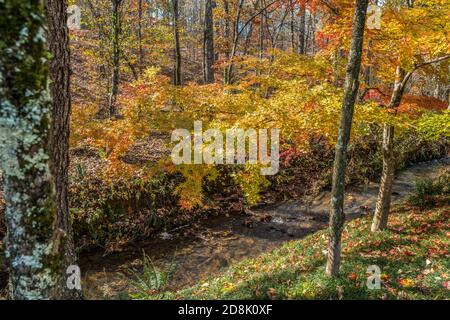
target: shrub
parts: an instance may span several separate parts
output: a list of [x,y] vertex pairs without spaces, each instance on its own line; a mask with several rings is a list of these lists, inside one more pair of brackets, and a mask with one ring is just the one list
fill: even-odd
[[410,197],[409,201],[412,205],[420,207],[426,207],[433,206],[436,202],[436,196],[446,195],[450,193],[450,170],[445,170],[439,177],[437,180],[429,179],[431,178],[421,180],[416,182],[416,189],[414,193]]

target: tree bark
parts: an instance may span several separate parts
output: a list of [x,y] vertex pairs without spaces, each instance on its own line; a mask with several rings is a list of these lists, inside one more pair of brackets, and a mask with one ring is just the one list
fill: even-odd
[[290,26],[291,44],[291,49],[294,54],[295,52],[295,17],[294,13],[295,5],[292,0],[289,1],[290,13],[291,17],[290,18]]
[[113,62],[112,71],[111,90],[109,98],[108,108],[109,116],[110,117],[114,115],[116,111],[116,98],[119,90],[120,72],[120,45],[119,43],[121,30],[121,26],[120,7],[122,3],[122,0],[111,0],[112,2],[112,64]]
[[348,143],[349,143],[354,107],[359,86],[359,75],[361,64],[362,51],[365,23],[368,4],[368,0],[356,0],[356,6],[353,21],[351,42],[346,77],[345,91],[342,109],[340,126],[336,146],[333,176],[330,217],[328,251],[326,269],[326,274],[333,277],[339,274],[341,250],[341,238],[345,217],[343,208],[344,198],[344,190]]
[[450,110],[450,88],[446,90],[448,91],[446,93],[447,97],[447,101],[448,105],[447,110]]
[[243,50],[243,54],[245,57],[248,53],[249,46],[250,46],[253,34],[253,31],[254,23],[251,23],[249,27],[249,30],[247,34],[246,35],[245,42]]
[[45,13],[43,1],[35,0],[28,1],[18,0],[0,1],[0,30],[2,30],[2,45],[0,45],[0,165],[3,172],[5,200],[6,204],[5,217],[7,228],[7,235],[5,239],[5,255],[9,268],[10,294],[13,299],[54,299],[59,297],[57,287],[60,282],[61,272],[64,262],[62,251],[64,247],[64,232],[58,228],[57,209],[55,202],[55,186],[51,171],[51,162],[52,156],[50,143],[51,139],[51,102],[48,90],[48,56],[45,29]]
[[[394,127],[390,125],[386,124],[383,129],[383,139],[382,146],[383,166],[381,180],[379,190],[374,217],[372,222],[371,231],[374,232],[387,228],[388,216],[390,210],[391,196],[395,170],[395,162],[393,149],[394,141]],[[396,70],[396,78],[394,88],[388,108],[392,109],[399,106],[405,89],[406,81],[404,81],[406,76],[410,77],[405,72],[399,65]]]
[[382,174],[381,179],[374,217],[372,222],[371,231],[374,232],[387,228],[388,214],[390,210],[391,196],[394,177],[395,169],[395,162],[393,150],[394,138],[394,127],[390,125],[384,125],[383,132],[382,152],[383,160]]
[[372,60],[372,40],[369,40],[368,44],[367,45],[367,64],[369,64],[365,67],[364,74],[364,78],[365,88],[370,88],[372,87],[373,77],[373,69],[371,64]]
[[244,27],[241,29],[239,28],[241,13],[244,4],[244,0],[239,0],[236,16],[234,24],[233,39],[231,51],[228,58],[228,66],[225,68],[224,81],[225,84],[231,84],[233,80],[233,76],[234,66],[233,60],[236,54],[238,44],[239,40],[240,34]]
[[138,60],[139,68],[138,66],[139,74],[141,77],[143,73],[144,63],[144,57],[142,39],[142,23],[143,9],[143,5],[142,0],[138,0],[138,47],[139,45],[138,52],[139,50],[138,56]]
[[179,36],[179,19],[178,0],[172,0],[173,18],[173,23],[174,45],[174,77],[173,81],[174,85],[178,86],[182,84],[181,75],[181,50]]
[[310,36],[311,42],[311,51],[312,55],[314,55],[316,51],[316,23],[315,16],[312,14],[310,14],[310,27],[309,29],[311,33],[311,38]]
[[71,265],[75,265],[77,261],[73,239],[73,233],[70,219],[68,199],[69,137],[70,125],[69,120],[71,108],[70,83],[70,66],[69,33],[67,25],[67,5],[66,1],[56,0],[47,0],[47,7],[48,35],[48,46],[53,59],[50,62],[50,76],[51,80],[50,89],[52,100],[52,143],[51,148],[53,161],[52,172],[55,180],[57,219],[57,224],[60,229],[65,232],[64,245],[64,267],[62,270],[61,283],[57,286],[61,291],[60,296],[65,299],[81,299],[81,290],[69,290],[66,285],[65,280],[66,275],[65,270]]
[[306,52],[305,44],[306,24],[306,8],[304,7],[299,10],[301,10],[300,21],[299,41],[298,46],[298,53],[301,54],[305,54]]
[[[282,32],[285,21],[290,11],[290,7],[288,6],[278,26],[279,27],[274,27],[273,34],[271,38],[271,47],[272,49],[276,49],[278,46],[278,40],[281,33]],[[271,61],[273,61],[274,57],[273,53],[271,56]]]
[[204,36],[204,79],[205,83],[214,83],[215,81],[213,66],[215,57],[214,52],[214,29],[213,10],[214,4],[213,0],[206,0],[205,7],[205,13]]
[[260,0],[259,5],[261,10],[260,17],[259,36],[259,59],[261,59],[262,61],[264,50],[264,16],[265,18],[263,7],[264,9],[264,0]]
[[225,54],[226,58],[228,58],[230,54],[231,49],[230,48],[230,39],[231,35],[230,26],[230,13],[228,0],[223,0],[223,7],[225,16],[224,19],[224,37],[226,42],[225,45]]

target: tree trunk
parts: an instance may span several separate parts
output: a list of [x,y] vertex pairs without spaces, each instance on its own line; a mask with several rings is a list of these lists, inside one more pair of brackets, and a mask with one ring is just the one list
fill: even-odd
[[251,23],[249,27],[249,30],[247,34],[245,39],[245,43],[243,51],[243,54],[245,57],[248,53],[249,46],[250,46],[253,34],[253,27],[254,23]]
[[138,46],[139,46],[138,50],[139,50],[138,56],[138,60],[139,68],[138,66],[139,71],[139,75],[142,76],[143,72],[144,64],[144,57],[142,39],[142,25],[143,5],[142,0],[138,0]]
[[364,77],[365,89],[372,87],[373,79],[373,69],[371,65],[372,59],[372,40],[369,40],[368,44],[367,45],[367,64],[368,64],[365,68],[364,73]]
[[[260,18],[259,37],[259,58],[261,59],[263,58],[264,48],[264,10],[262,10],[260,14]],[[262,9],[264,6],[263,0],[260,0],[260,8]]]
[[[307,54],[309,46],[310,38],[310,30],[311,28],[310,23],[310,19],[306,19],[306,16],[305,19],[305,38],[305,46],[304,51],[305,49],[305,54]],[[312,15],[309,12],[308,16]]]
[[205,83],[214,83],[215,79],[214,75],[213,66],[215,57],[214,54],[214,32],[213,9],[214,4],[212,0],[206,0],[205,7],[205,13],[204,36],[204,79]]
[[446,93],[447,97],[447,101],[448,105],[447,110],[450,110],[450,88],[446,90],[448,91]]
[[230,38],[231,34],[230,29],[230,12],[229,7],[228,0],[223,0],[223,6],[225,15],[224,20],[224,27],[225,47],[225,54],[226,58],[228,58],[230,54],[231,49],[230,48]]
[[344,190],[347,154],[347,149],[350,137],[354,106],[356,99],[359,86],[359,75],[361,64],[362,51],[364,32],[366,14],[368,5],[368,0],[356,0],[356,6],[353,19],[352,34],[346,78],[345,91],[342,109],[340,126],[336,146],[333,176],[330,217],[328,254],[327,256],[326,273],[329,277],[339,275],[341,248],[341,238],[345,217],[343,208],[344,198]]
[[395,161],[393,152],[394,134],[394,127],[389,125],[384,125],[383,132],[382,152],[383,158],[383,165],[381,181],[376,206],[376,208],[371,228],[371,231],[374,232],[385,229],[387,225],[388,215],[390,208],[392,188],[393,184],[395,169]]
[[120,73],[120,46],[119,41],[121,30],[121,26],[120,7],[123,0],[112,0],[113,9],[112,20],[112,64],[113,62],[112,71],[111,90],[109,98],[108,108],[109,116],[110,117],[114,115],[116,111],[116,97],[118,93],[119,89]]
[[[278,46],[278,40],[281,33],[282,32],[285,21],[290,11],[290,7],[287,7],[285,12],[282,18],[278,27],[274,28],[273,32],[273,36],[271,38],[271,47],[272,49],[276,49]],[[275,60],[274,59],[274,55],[272,53],[271,57],[271,61]]]
[[305,54],[306,52],[305,44],[306,24],[306,8],[304,7],[299,10],[301,10],[300,21],[299,41],[298,46],[298,53],[301,54]]
[[[393,150],[394,138],[394,127],[386,124],[383,129],[383,141],[382,145],[383,167],[381,179],[375,212],[371,228],[372,233],[387,228],[388,215],[390,210],[391,196],[395,170],[395,162]],[[404,92],[406,82],[405,81],[405,71],[401,68],[397,66],[396,75],[396,79],[394,88],[388,108],[395,108],[399,106]]]
[[314,55],[316,51],[316,23],[315,16],[312,15],[314,14],[310,14],[310,20],[311,42],[311,51],[312,55]]
[[68,153],[69,145],[69,120],[71,107],[70,84],[70,63],[69,40],[68,28],[66,23],[67,19],[67,5],[66,1],[56,0],[47,0],[47,7],[48,35],[48,44],[52,57],[50,64],[50,76],[51,80],[50,91],[52,98],[52,144],[51,148],[53,156],[53,166],[51,167],[55,182],[56,196],[57,224],[60,229],[65,232],[64,245],[64,267],[62,271],[61,283],[57,286],[61,289],[61,297],[65,299],[77,299],[81,298],[81,290],[69,290],[66,285],[65,281],[66,275],[66,269],[71,265],[75,265],[77,261],[74,247],[72,227],[70,219],[68,199],[68,177],[69,157]]
[[295,52],[295,17],[294,12],[295,6],[292,0],[289,1],[290,13],[291,17],[290,18],[290,26],[291,44],[291,49],[294,54]]
[[239,28],[241,13],[244,4],[244,0],[239,0],[236,16],[234,24],[233,39],[233,41],[231,51],[229,57],[228,66],[225,68],[224,81],[225,84],[231,84],[233,80],[233,75],[234,65],[233,60],[236,54],[238,44],[240,35],[240,28]]
[[64,264],[63,250],[64,232],[58,228],[57,209],[55,202],[55,186],[51,171],[51,109],[51,102],[48,90],[48,68],[46,36],[41,32],[46,29],[43,1],[8,0],[0,2],[0,30],[2,30],[2,43],[0,51],[0,164],[3,172],[5,201],[6,203],[5,220],[7,227],[7,235],[5,239],[5,254],[9,269],[10,294],[13,299],[58,299],[58,287]]
[[179,17],[178,4],[178,0],[172,0],[173,12],[173,22],[174,44],[175,45],[174,52],[174,77],[173,81],[174,85],[178,86],[181,85],[181,50],[179,36]]

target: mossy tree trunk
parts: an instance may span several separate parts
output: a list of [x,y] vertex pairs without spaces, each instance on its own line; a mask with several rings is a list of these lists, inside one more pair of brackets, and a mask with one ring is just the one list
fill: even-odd
[[69,40],[69,33],[67,25],[67,4],[65,0],[47,0],[48,42],[49,50],[52,54],[52,58],[50,62],[50,77],[51,79],[50,90],[52,98],[52,152],[53,164],[51,169],[55,180],[56,194],[57,222],[59,228],[65,232],[64,250],[64,255],[65,261],[60,285],[58,286],[61,290],[61,297],[65,299],[77,299],[81,298],[81,291],[74,289],[70,290],[65,284],[66,276],[65,272],[70,265],[75,265],[77,261],[74,247],[72,227],[70,219],[68,199],[69,137],[69,122],[71,106],[70,85],[70,63]]
[[55,187],[51,172],[51,148],[49,142],[51,138],[51,102],[48,90],[48,63],[49,55],[46,49],[45,13],[43,0],[0,0],[0,29],[2,33],[0,40],[0,162],[4,180],[4,189],[6,206],[5,219],[7,227],[7,235],[5,239],[5,254],[9,268],[10,286],[10,296],[15,299],[53,299],[58,297],[57,287],[60,282],[61,270],[64,264],[64,258],[61,251],[64,246],[64,233],[57,226],[57,208],[55,204]]
[[329,276],[336,276],[339,274],[341,250],[341,237],[345,219],[344,209],[343,211],[345,176],[346,171],[347,151],[351,129],[354,107],[359,87],[359,75],[361,64],[362,51],[365,23],[368,4],[368,0],[356,0],[356,6],[353,19],[351,43],[347,68],[344,99],[342,109],[340,126],[336,146],[333,176],[330,217],[328,255],[327,254],[326,274]]

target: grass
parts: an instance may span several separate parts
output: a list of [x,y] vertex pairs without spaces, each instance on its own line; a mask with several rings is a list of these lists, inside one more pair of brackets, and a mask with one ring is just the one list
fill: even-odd
[[[236,264],[225,270],[222,275],[176,292],[166,292],[163,296],[167,299],[450,299],[449,287],[450,261],[449,249],[450,231],[450,196],[436,197],[435,208],[425,209],[408,205],[399,206],[393,209],[390,218],[389,229],[376,234],[370,233],[371,216],[365,217],[351,221],[347,224],[343,233],[343,244],[341,274],[337,279],[329,279],[323,274],[326,257],[324,253],[327,241],[326,229],[301,240],[288,242],[280,248],[253,259],[249,259]],[[372,265],[377,265],[381,270],[381,289],[371,290],[366,286],[368,275],[367,268]],[[154,299],[161,295],[149,294],[138,297],[145,299]]]
[[132,270],[128,270],[135,276],[136,280],[132,281],[131,284],[134,289],[135,293],[127,294],[125,298],[139,298],[148,294],[150,294],[162,299],[164,299],[165,295],[165,290],[167,286],[170,282],[175,266],[174,261],[173,261],[163,269],[160,269],[155,266],[149,256],[147,256],[144,251],[143,256],[143,271],[141,275]]

